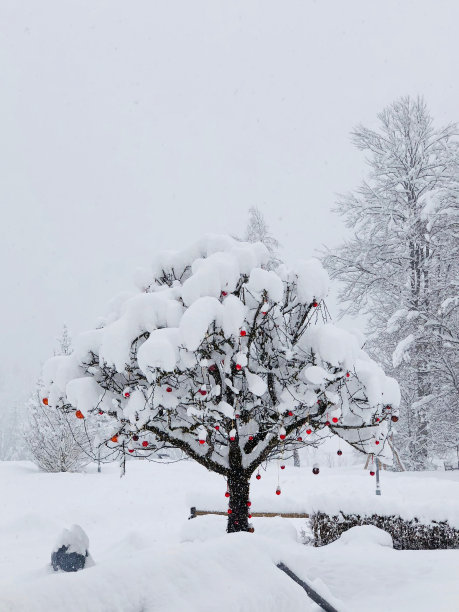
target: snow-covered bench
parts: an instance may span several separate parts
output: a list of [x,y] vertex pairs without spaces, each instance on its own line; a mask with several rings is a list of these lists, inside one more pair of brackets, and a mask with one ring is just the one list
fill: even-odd
[[456,465],[449,463],[444,462],[444,467],[445,471],[458,470],[459,470],[459,461],[457,465]]

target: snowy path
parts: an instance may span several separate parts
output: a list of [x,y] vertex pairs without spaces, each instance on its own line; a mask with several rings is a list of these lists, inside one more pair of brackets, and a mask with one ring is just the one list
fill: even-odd
[[[168,466],[138,462],[129,465],[127,477],[120,479],[116,467],[106,467],[103,474],[40,474],[28,463],[0,463],[0,482],[3,493],[0,511],[0,611],[7,612],[176,612],[184,611],[289,612],[293,610],[316,610],[301,589],[274,566],[280,560],[309,582],[341,612],[398,612],[455,612],[459,606],[459,551],[395,551],[368,540],[336,543],[318,550],[297,543],[297,529],[303,522],[283,519],[253,519],[256,534],[224,534],[225,518],[212,516],[186,521],[191,500],[225,508],[224,480],[189,461]],[[373,485],[367,473],[357,469],[321,470],[320,478],[311,476],[310,468],[288,469],[282,475],[282,496],[274,496],[278,470],[274,467],[252,484],[253,510],[282,510],[294,503],[303,505],[321,500],[331,504],[339,496],[344,503],[356,503],[361,498],[373,505]],[[457,507],[459,481],[457,474],[383,474],[384,504],[396,499],[407,512],[416,505],[429,512],[453,514],[454,501]],[[81,524],[90,537],[90,548],[96,567],[72,575],[49,573],[46,567],[54,541],[62,528],[73,523]]]

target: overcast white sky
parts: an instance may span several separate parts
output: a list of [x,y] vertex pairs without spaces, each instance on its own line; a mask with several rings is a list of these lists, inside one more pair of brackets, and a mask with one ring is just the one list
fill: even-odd
[[0,135],[0,176],[2,296],[0,304],[0,381],[16,398],[38,373],[42,362],[49,356],[64,321],[75,334],[93,325],[112,295],[129,287],[134,267],[147,264],[158,248],[178,248],[207,232],[243,232],[249,206],[258,205],[289,257],[307,257],[323,244],[333,246],[346,234],[339,219],[330,212],[337,194],[356,187],[364,173],[363,156],[352,148],[348,132],[359,122],[374,126],[377,112],[399,96],[423,94],[438,124],[459,119],[458,39],[459,3],[455,0],[332,0],[204,0],[39,0],[2,0],[0,7]]

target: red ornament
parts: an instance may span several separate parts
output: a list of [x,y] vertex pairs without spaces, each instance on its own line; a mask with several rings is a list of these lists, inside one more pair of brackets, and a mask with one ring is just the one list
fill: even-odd
[[230,509],[228,509],[227,513],[230,514],[232,514],[232,510]]
[[301,442],[303,439],[301,436],[297,438],[297,441]]
[[315,299],[312,304],[313,307],[317,307],[318,305],[317,301]]
[[280,469],[284,470],[285,469],[285,465],[281,465],[280,468]]
[[84,419],[84,417],[83,413],[79,410],[78,409],[75,413],[75,416],[79,419]]
[[253,440],[253,436],[251,434],[248,439],[250,440],[248,441],[252,441]]
[[236,364],[236,370],[238,370],[238,371],[242,369],[242,366],[240,364]]
[[101,410],[99,410],[99,415],[103,415],[103,411]]
[[248,514],[248,518],[251,519],[252,518],[252,514]]
[[112,442],[116,443],[118,442],[118,438],[117,435],[114,435],[111,439]]
[[148,447],[148,441],[143,441],[142,444],[143,447]]
[[337,452],[337,455],[340,456],[344,453],[341,452],[343,451],[339,449]]
[[379,439],[378,441],[377,439],[375,442],[376,445],[379,445],[380,443]]
[[257,474],[256,477],[257,480],[260,480],[261,479],[261,475],[259,474]]
[[280,434],[279,437],[282,441],[283,440],[286,438],[286,435],[284,434]]
[[245,337],[246,335],[246,330],[242,329],[240,332],[240,336]]
[[205,444],[206,440],[199,439],[199,443],[202,445]]
[[312,472],[314,475],[318,475],[320,470],[319,469],[318,467],[314,467],[312,470]]
[[262,315],[266,315],[267,313],[267,311],[262,311]]
[[375,474],[375,472],[374,471],[370,471],[370,476],[374,476]]
[[230,441],[234,441],[235,439],[235,438],[233,435],[231,438],[230,436]]
[[307,429],[306,432],[309,436],[312,432],[312,430],[311,429]]
[[215,425],[215,430],[218,431],[219,431],[220,427],[219,425]]
[[281,490],[280,487],[277,487],[276,491],[276,495],[280,495],[281,494]]
[[380,422],[380,418],[377,417],[376,420],[376,422]]
[[251,501],[247,501],[247,507],[250,507],[251,505]]
[[128,449],[129,454],[130,453],[133,453],[134,451],[134,449]]
[[172,393],[172,388],[171,387],[167,387],[166,390],[166,392],[170,393],[171,391]]
[[139,440],[139,436],[137,435],[133,435],[132,439],[134,440],[132,441],[137,441]]
[[238,413],[236,413],[235,416],[236,419],[239,419],[240,418],[240,414]]
[[230,497],[230,495],[229,491],[226,491],[225,493],[225,497],[228,498]]
[[350,373],[348,371],[346,374],[346,377],[350,378],[348,377],[350,377]]
[[222,291],[221,294],[224,298],[225,297],[229,294],[225,291]]
[[393,422],[397,422],[399,419],[400,418],[396,415],[392,415],[391,417],[391,421]]
[[47,406],[48,406],[49,402],[47,397],[44,397],[42,400],[43,404]]
[[293,416],[293,412],[291,411],[289,411],[288,414],[288,416]]
[[339,419],[337,417],[333,417],[332,420],[333,423],[338,423]]
[[211,372],[216,370],[216,366],[215,364],[211,364],[208,369],[210,372],[211,370]]
[[389,405],[387,405],[385,406],[386,410],[391,410],[391,406]]
[[325,422],[325,426],[330,426],[330,422],[328,420]]
[[125,393],[124,391],[124,396],[125,398],[129,398],[130,396],[130,392],[126,391]]

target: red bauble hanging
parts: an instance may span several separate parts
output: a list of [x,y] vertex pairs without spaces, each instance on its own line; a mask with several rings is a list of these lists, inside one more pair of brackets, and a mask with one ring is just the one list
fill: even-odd
[[341,449],[340,448],[337,452],[337,455],[340,456],[343,454]]
[[378,441],[377,439],[375,442],[376,445],[379,445],[380,443],[379,439]]
[[253,439],[253,435],[249,435],[248,439],[250,440],[248,441],[252,441]]
[[312,303],[312,304],[313,307],[317,307],[318,305],[318,303],[315,299]]
[[282,441],[283,440],[286,438],[286,435],[284,434],[280,434],[279,437]]
[[374,471],[370,471],[370,476],[374,476],[375,474],[375,472]]
[[397,415],[392,415],[391,417],[391,421],[395,423],[396,422],[398,422],[399,418]]
[[333,423],[338,423],[339,419],[337,417],[333,417],[332,420]]
[[78,409],[75,413],[75,416],[79,419],[84,419],[84,417],[83,413],[79,410]]
[[330,426],[330,422],[328,420],[325,422],[325,426]]
[[125,398],[129,398],[130,397],[130,393],[129,391],[125,391],[123,395],[124,395]]
[[103,411],[101,410],[100,409],[98,414],[100,415],[103,415]]
[[205,444],[206,440],[200,439],[199,438],[199,442],[201,445]]
[[314,475],[318,475],[320,470],[319,469],[318,467],[313,467],[312,472]]
[[312,432],[312,430],[311,429],[307,429],[306,432],[309,436]]
[[240,336],[245,337],[247,333],[246,330],[242,329],[240,332]]
[[118,438],[115,434],[111,439],[112,442],[116,443],[118,442]]
[[301,442],[303,439],[301,436],[297,438],[297,441]]
[[232,435],[230,438],[230,441],[234,441],[235,439],[234,435],[233,437]]
[[229,491],[226,491],[225,493],[225,497],[229,498],[230,496],[230,495]]
[[225,291],[222,291],[221,294],[224,298],[225,297],[229,294]]
[[280,468],[282,470],[284,470],[286,466],[285,465],[281,465]]
[[252,514],[248,514],[248,518],[251,519],[252,518]]
[[47,406],[49,405],[49,401],[47,397],[45,397],[42,399],[42,403]]
[[239,364],[236,364],[236,370],[240,371],[242,368],[243,367]]
[[148,441],[143,441],[142,444],[143,447],[148,447]]
[[257,474],[256,477],[257,480],[260,480],[261,479],[261,475],[259,474]]
[[133,453],[134,451],[134,449],[128,449],[129,454],[130,453]]
[[230,509],[228,509],[227,512],[228,514],[232,514],[232,510]]
[[203,396],[205,396],[207,393],[207,391],[203,389],[200,389],[198,392]]
[[391,410],[391,406],[390,405],[386,405],[385,408],[387,410]]
[[348,372],[346,372],[346,377],[349,378],[350,377],[350,373]]
[[276,491],[276,495],[280,495],[281,494],[281,490],[280,487],[277,487]]
[[247,507],[250,507],[251,505],[251,501],[247,501]]
[[171,387],[167,387],[166,390],[166,392],[170,393],[171,391],[172,393],[172,388]]
[[137,435],[133,435],[132,439],[134,440],[132,441],[137,441],[139,440],[139,436]]
[[293,416],[293,412],[291,411],[289,411],[288,414],[288,416]]
[[215,425],[215,430],[218,431],[219,431],[220,427],[219,425]]

